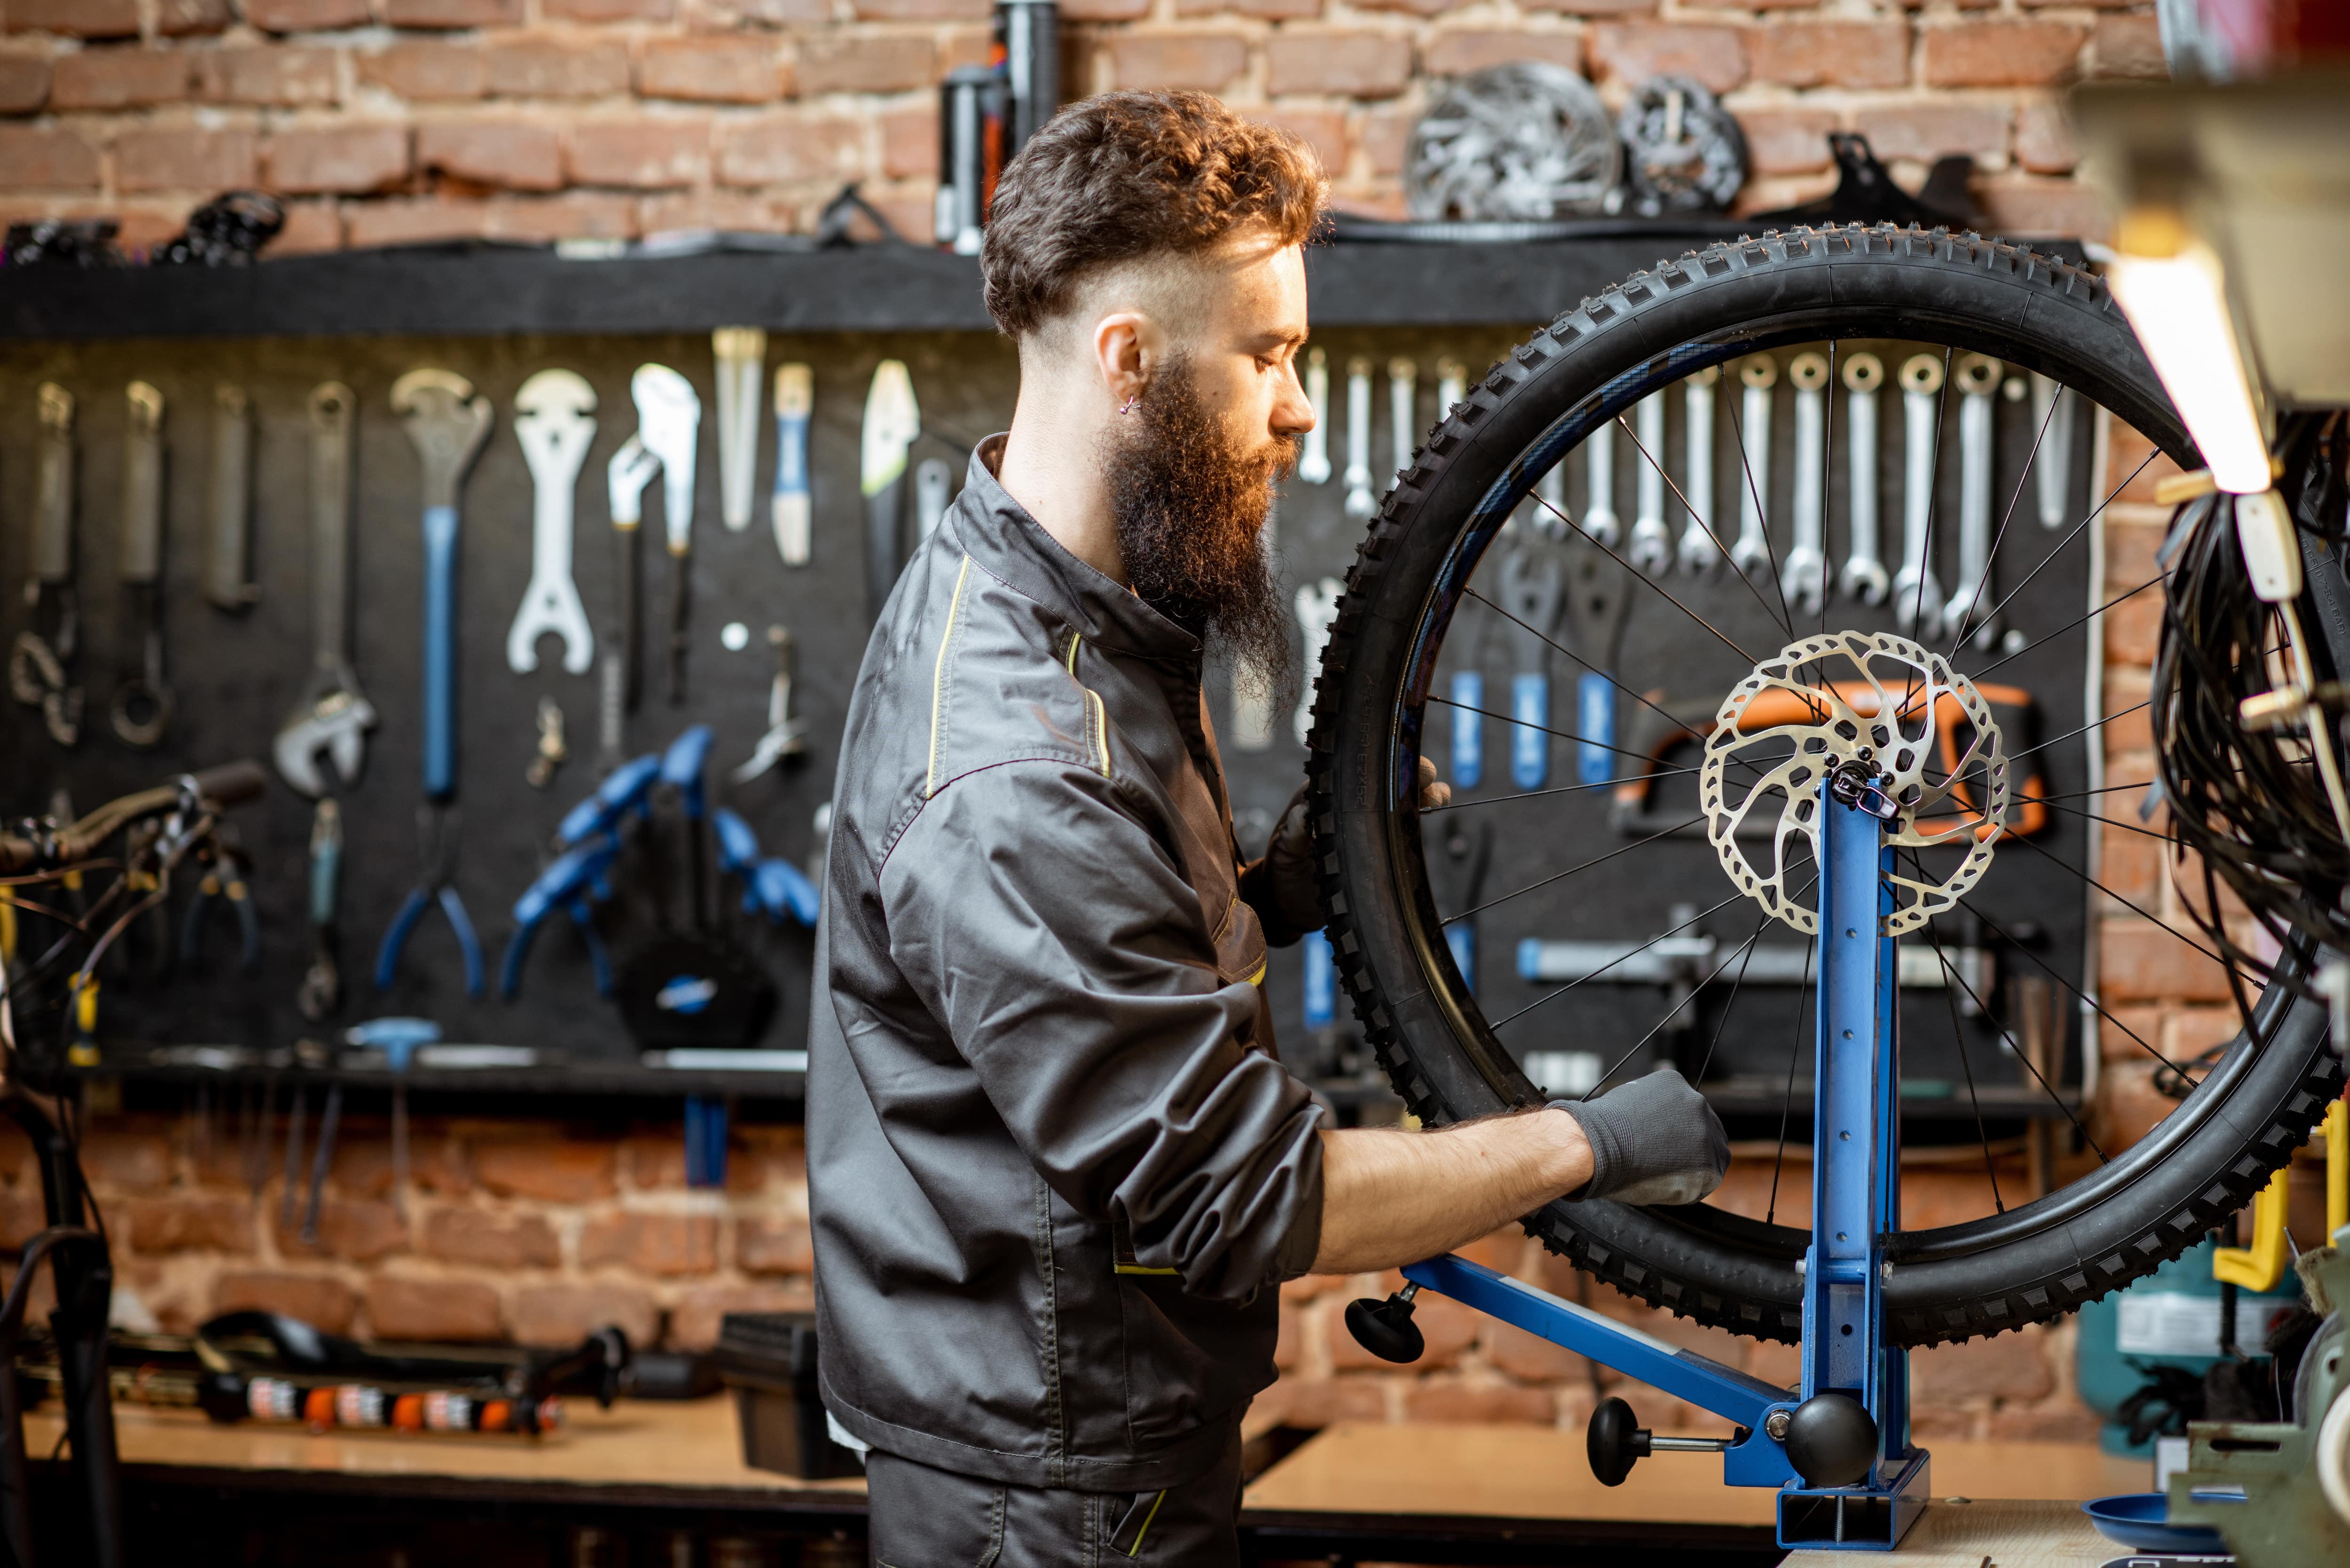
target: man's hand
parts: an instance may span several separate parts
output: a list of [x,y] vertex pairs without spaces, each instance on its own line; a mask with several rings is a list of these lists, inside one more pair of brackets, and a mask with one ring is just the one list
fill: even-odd
[[[1318,888],[1312,863],[1312,836],[1309,824],[1306,785],[1301,784],[1274,828],[1266,850],[1266,871],[1283,918],[1295,929],[1301,931],[1319,930],[1323,924]],[[1424,756],[1419,760],[1419,807],[1424,811],[1450,805],[1451,786],[1438,779],[1434,763]]]
[[1555,1100],[1550,1106],[1576,1118],[1591,1148],[1593,1174],[1587,1186],[1569,1195],[1571,1200],[1603,1199],[1631,1204],[1685,1204],[1698,1201],[1718,1187],[1727,1172],[1730,1155],[1725,1131],[1710,1104],[1670,1066],[1664,1066],[1592,1100]]

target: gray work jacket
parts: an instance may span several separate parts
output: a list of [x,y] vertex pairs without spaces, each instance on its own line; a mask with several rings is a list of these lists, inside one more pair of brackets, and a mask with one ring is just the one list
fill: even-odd
[[1134,1492],[1182,1484],[1215,1463],[1251,1397],[1273,1380],[1278,1282],[1307,1272],[1319,1241],[1322,1177],[1317,1110],[1276,1059],[1262,985],[1273,899],[1254,895],[1262,871],[1239,866],[1221,765],[1203,705],[1199,640],[1063,548],[1012,500],[991,472],[999,437],[974,453],[965,488],[903,572],[871,636],[845,724],[811,1011],[806,1116],[823,1399],[842,1425],[871,1446],[941,1469],[1033,1487]]

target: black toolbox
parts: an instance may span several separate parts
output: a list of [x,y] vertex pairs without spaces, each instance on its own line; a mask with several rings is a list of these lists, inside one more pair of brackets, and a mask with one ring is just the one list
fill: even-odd
[[817,1341],[813,1312],[726,1314],[713,1358],[724,1381],[733,1392],[745,1465],[811,1480],[861,1474],[861,1456],[832,1439],[817,1389]]

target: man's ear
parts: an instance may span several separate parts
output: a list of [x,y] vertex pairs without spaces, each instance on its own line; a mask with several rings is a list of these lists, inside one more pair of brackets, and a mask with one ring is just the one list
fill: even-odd
[[1090,345],[1097,371],[1113,407],[1122,412],[1142,398],[1165,356],[1164,336],[1155,322],[1143,311],[1124,310],[1103,316],[1095,325]]

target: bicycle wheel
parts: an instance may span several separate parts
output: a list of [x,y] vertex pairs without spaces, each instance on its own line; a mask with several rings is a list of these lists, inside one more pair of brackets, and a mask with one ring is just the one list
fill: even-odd
[[[1550,1249],[1619,1290],[1700,1322],[1770,1340],[1798,1337],[1805,1228],[1777,1220],[1805,1183],[1779,1177],[1809,1143],[1809,980],[1785,939],[1808,894],[1793,790],[1769,808],[1778,914],[1759,907],[1731,856],[1755,847],[1700,786],[1776,767],[1742,751],[1791,721],[1742,684],[1790,647],[1777,685],[1867,685],[1868,673],[1796,677],[1825,635],[1853,630],[1909,662],[1898,699],[1908,777],[1939,805],[1899,852],[1911,879],[1950,892],[1918,906],[1902,951],[1905,1165],[1979,1161],[1991,1174],[1991,1213],[1931,1213],[1889,1238],[1888,1334],[1906,1346],[1962,1339],[2060,1316],[2176,1257],[2246,1201],[2303,1139],[2341,1081],[2319,1008],[2269,984],[2238,1040],[2145,1138],[2108,1158],[2080,1125],[2098,1023],[2163,1056],[2094,1000],[2092,893],[2138,908],[2095,878],[2093,834],[2152,831],[2100,807],[2137,798],[2095,777],[2108,711],[2094,690],[2106,616],[2160,580],[2102,593],[2098,495],[2056,484],[2015,521],[2035,465],[2077,473],[2096,408],[2192,468],[2192,445],[2102,283],[2065,263],[1981,237],[1879,227],[1798,229],[1696,251],[1608,290],[1529,339],[1452,408],[1390,491],[1353,564],[1316,685],[1309,759],[1317,850],[1338,972],[1379,1062],[1413,1114],[1435,1126],[1552,1098],[1558,1047],[1607,1041],[1598,1083],[1668,1058],[1705,1085],[1746,1147],[1776,1149],[1768,1209],[1725,1193],[1685,1208],[1555,1203],[1525,1221]],[[1819,544],[1855,526],[1854,504],[1899,524],[1904,566],[1934,566],[1958,537],[1961,592],[1945,597],[1912,571],[1870,603],[1866,569],[1812,601],[1800,582],[1707,564],[1734,549],[1726,518],[1751,506],[1773,557],[1788,554],[1788,519]],[[2070,1122],[2095,1158],[2029,1201],[2006,1202],[1995,1158],[2042,1120]],[[2080,998],[2082,1072],[2071,1081],[2017,1017],[2040,993],[1985,994],[1991,952],[2025,979]],[[1480,726],[1510,735],[1510,787],[1495,793],[1459,775],[1452,806],[1421,814],[1413,783],[1423,749],[1441,764]],[[1517,942],[1521,988],[1487,1012],[1460,933],[1539,905]],[[1525,666],[1535,643],[1578,673],[1575,720],[1554,722]],[[1522,649],[1508,703],[1475,696],[1497,640]],[[1856,421],[1898,397],[1899,472]],[[1459,867],[1503,867],[1509,890],[1462,899]],[[1979,738],[1999,731],[2007,805],[1993,803]],[[1661,564],[1655,546],[1667,490],[1687,522]],[[1638,512],[1631,539],[1607,544],[1600,511]],[[2322,672],[2350,668],[2350,646],[2313,649]],[[1545,580],[1575,629],[1542,625]],[[1950,677],[1919,709],[1908,706],[1932,665]],[[2339,574],[2318,573],[2309,593],[2346,599]],[[1977,555],[2015,587],[1990,593]],[[2056,629],[1996,636],[2002,618]],[[2307,962],[2290,948],[2275,962],[2290,981]]]

